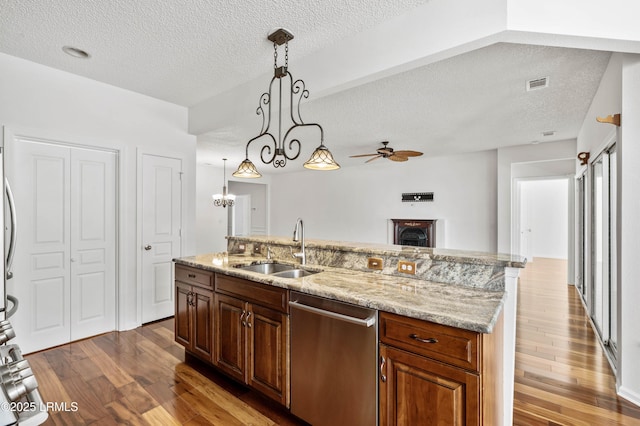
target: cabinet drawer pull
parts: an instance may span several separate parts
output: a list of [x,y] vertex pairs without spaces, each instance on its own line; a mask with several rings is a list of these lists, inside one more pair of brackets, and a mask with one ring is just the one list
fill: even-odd
[[246,327],[246,321],[244,320],[245,314],[247,314],[248,313],[244,310],[243,309],[240,317],[240,321],[243,327]]
[[387,378],[385,374],[384,373],[386,362],[386,360],[384,356],[381,356],[380,359],[380,374],[381,380],[383,383],[387,381]]
[[251,328],[252,327],[252,323],[250,321],[251,311],[248,311],[246,317],[246,323],[247,327]]
[[434,343],[438,343],[438,340],[434,338],[427,338],[425,339],[418,336],[417,334],[413,333],[414,334],[410,334],[409,337],[414,340],[424,343],[428,343],[432,344]]
[[195,279],[196,277],[196,275],[194,274],[189,273],[188,276],[190,278]]

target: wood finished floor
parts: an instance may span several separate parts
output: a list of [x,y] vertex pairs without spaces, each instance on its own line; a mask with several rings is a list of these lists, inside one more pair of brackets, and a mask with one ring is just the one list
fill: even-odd
[[[51,412],[47,425],[111,425],[120,424],[143,425],[298,425],[303,424],[273,403],[191,359],[186,364],[182,347],[173,342],[173,320],[165,320],[130,331],[118,333],[114,332],[27,356],[40,385],[41,394],[46,401],[61,403],[77,402],[78,412]],[[593,333],[574,288],[566,285],[566,262],[547,259],[535,259],[521,274],[518,309],[514,425],[640,425],[640,409],[616,396],[613,376]]]
[[640,425],[640,408],[617,396],[615,392],[615,379],[602,349],[593,331],[575,287],[567,285],[566,261],[553,259],[536,258],[520,273],[516,338],[516,359],[514,405],[514,425]]

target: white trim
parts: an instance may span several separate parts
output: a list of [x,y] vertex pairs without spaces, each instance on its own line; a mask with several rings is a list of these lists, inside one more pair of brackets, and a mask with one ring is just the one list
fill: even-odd
[[505,270],[505,298],[503,310],[504,331],[503,350],[503,394],[504,408],[503,415],[504,425],[511,425],[513,418],[514,392],[515,367],[516,329],[518,286],[518,277],[521,269],[508,267]]

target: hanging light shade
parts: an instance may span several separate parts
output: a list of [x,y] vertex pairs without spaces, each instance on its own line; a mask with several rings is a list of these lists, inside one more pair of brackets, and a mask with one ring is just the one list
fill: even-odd
[[233,206],[235,202],[235,195],[227,193],[226,178],[226,163],[227,159],[225,157],[223,160],[224,164],[223,169],[223,189],[222,194],[216,194],[212,195],[214,206],[221,206],[224,208]]
[[[304,165],[305,168],[316,170],[334,170],[340,167],[324,144],[324,134],[322,126],[316,123],[304,123],[300,113],[300,103],[302,99],[309,97],[309,92],[306,88],[303,79],[294,80],[288,69],[288,42],[294,38],[290,31],[280,28],[271,33],[267,38],[274,44],[274,75],[269,86],[269,90],[261,95],[256,114],[262,117],[262,126],[258,135],[249,140],[246,146],[245,159],[233,174],[234,177],[247,178],[256,178],[261,176],[254,165],[249,159],[249,147],[253,141],[264,139],[265,143],[260,150],[260,159],[265,164],[271,164],[276,168],[286,167],[287,161],[297,159],[301,150],[301,142],[295,135],[295,130],[304,127],[317,129],[319,133],[320,144],[311,157]],[[278,46],[285,45],[285,61],[284,66],[278,66]],[[271,131],[272,115],[277,128],[275,132]],[[283,120],[291,123],[290,128],[283,124]],[[278,109],[271,110],[274,104]],[[285,103],[285,111],[283,114],[283,103]]]
[[259,178],[262,176],[257,170],[254,164],[247,158],[241,162],[238,168],[232,175],[239,178]]
[[308,169],[317,170],[334,170],[340,168],[340,167],[335,161],[331,153],[324,145],[320,145],[313,153],[307,162],[305,162],[303,166]]

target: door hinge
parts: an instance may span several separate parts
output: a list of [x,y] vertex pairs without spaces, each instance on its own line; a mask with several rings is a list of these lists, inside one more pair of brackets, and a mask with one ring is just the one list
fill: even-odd
[[185,172],[178,172],[179,178],[182,182],[182,177],[184,173]]

